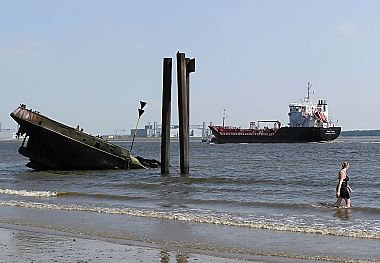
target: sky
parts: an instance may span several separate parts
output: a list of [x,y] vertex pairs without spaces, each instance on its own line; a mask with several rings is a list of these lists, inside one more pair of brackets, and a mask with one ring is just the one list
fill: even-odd
[[108,134],[129,134],[136,124],[140,99],[147,102],[139,127],[151,122],[161,122],[162,82],[162,70],[163,58],[173,57],[172,110],[172,124],[178,124],[176,64],[175,54],[179,51],[196,60],[196,71],[190,75],[190,124],[222,123],[223,109],[227,111],[226,125],[248,127],[250,121],[267,120],[279,120],[284,124],[288,123],[288,104],[292,101],[298,101],[306,95],[307,82],[312,82],[313,100],[324,99],[328,101],[330,117],[344,130],[379,129],[380,67],[380,1],[354,1],[238,0],[151,1],[45,0],[16,0],[12,1],[0,1],[0,120],[3,128],[17,128],[16,124],[8,115],[22,103],[51,118],[73,127],[80,125],[87,132],[95,135]]

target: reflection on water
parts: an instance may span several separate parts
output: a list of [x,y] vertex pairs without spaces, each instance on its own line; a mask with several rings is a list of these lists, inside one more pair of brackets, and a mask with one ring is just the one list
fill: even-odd
[[177,258],[177,263],[186,263],[188,262],[187,258],[188,260],[188,256],[186,255],[181,254],[177,254],[176,260]]
[[343,221],[349,221],[350,217],[351,219],[352,213],[352,209],[350,208],[341,208],[343,209],[338,209],[336,213],[335,212],[335,217]]
[[160,254],[160,259],[161,259],[160,263],[169,263],[170,257],[169,253],[165,251],[161,251]]
[[189,256],[187,255],[181,254],[183,253],[178,253],[175,255],[176,261],[170,261],[170,254],[166,251],[161,251],[160,254],[160,259],[161,259],[160,263],[167,263],[171,262],[182,263],[187,263],[188,261]]

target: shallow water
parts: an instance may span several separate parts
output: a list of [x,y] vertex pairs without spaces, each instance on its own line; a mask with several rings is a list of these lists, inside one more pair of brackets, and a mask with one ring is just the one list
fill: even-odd
[[[333,142],[301,144],[206,144],[195,141],[191,142],[190,176],[179,176],[178,151],[178,142],[171,142],[171,175],[162,177],[157,169],[129,171],[73,171],[67,172],[51,171],[37,172],[25,167],[27,160],[16,152],[22,142],[0,142],[0,210],[0,215],[3,223],[49,226],[66,228],[93,234],[97,231],[110,234],[121,233],[131,239],[148,239],[158,243],[164,240],[175,240],[180,228],[190,224],[192,230],[206,228],[203,233],[213,233],[213,239],[198,233],[196,240],[189,238],[189,244],[201,243],[216,246],[218,231],[231,234],[219,233],[223,240],[218,246],[238,245],[233,249],[249,251],[252,241],[246,233],[268,230],[265,235],[279,241],[276,253],[290,251],[306,256],[306,248],[295,249],[286,245],[288,236],[294,234],[305,234],[301,237],[293,238],[301,243],[305,235],[317,236],[320,243],[336,238],[343,238],[370,247],[380,245],[380,163],[380,137],[342,137]],[[335,190],[340,166],[343,161],[349,161],[351,165],[348,173],[353,190],[352,197],[353,209],[337,209],[332,207],[335,201]],[[160,142],[134,142],[134,153],[147,158],[160,159]],[[168,238],[158,237],[151,225],[150,220],[160,220],[175,227],[176,231],[165,230]],[[367,249],[361,257],[358,250],[348,258],[380,259],[380,251]],[[325,251],[328,256],[339,257],[334,246],[321,251],[316,250],[315,254],[319,255]],[[138,225],[144,222],[147,232],[134,229],[124,223],[134,221]],[[255,251],[267,251],[271,245],[263,246],[256,244]],[[61,217],[71,218],[61,224],[57,223]],[[99,218],[102,223],[96,223],[88,218]],[[118,144],[129,148],[130,142]],[[48,219],[44,213],[51,213]]]

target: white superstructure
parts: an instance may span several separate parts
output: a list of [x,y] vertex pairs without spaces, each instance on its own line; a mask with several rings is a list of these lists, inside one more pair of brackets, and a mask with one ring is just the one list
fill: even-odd
[[9,140],[16,139],[16,134],[17,130],[13,129],[4,129],[2,128],[2,124],[0,121],[0,140]]
[[307,96],[299,102],[293,103],[294,102],[289,103],[289,127],[320,127],[327,128],[331,126],[332,124],[329,118],[328,112],[328,108],[326,100],[319,100],[317,104],[313,103],[310,99],[310,91],[311,85],[308,81],[307,92]]

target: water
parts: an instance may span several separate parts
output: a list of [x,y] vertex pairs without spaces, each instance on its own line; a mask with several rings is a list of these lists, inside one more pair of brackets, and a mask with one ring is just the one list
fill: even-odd
[[[333,142],[301,144],[206,144],[195,141],[191,142],[190,175],[185,177],[179,175],[178,152],[178,142],[171,142],[171,176],[162,177],[159,170],[113,171],[72,171],[68,172],[50,171],[34,171],[25,167],[27,160],[16,152],[22,142],[0,142],[0,213],[1,223],[21,225],[114,238],[120,240],[148,241],[157,244],[176,242],[182,246],[205,250],[217,250],[223,253],[239,251],[243,255],[254,254],[293,257],[314,259],[318,256],[338,260],[342,255],[336,252],[336,247],[322,246],[343,239],[359,249],[344,253],[342,258],[375,260],[380,259],[378,249],[369,249],[380,245],[380,137],[342,137]],[[348,173],[352,190],[352,209],[334,209],[336,187],[340,165],[344,160],[351,163]],[[134,153],[147,158],[159,159],[160,142],[134,142]],[[306,240],[315,247],[311,248],[299,246]],[[272,242],[267,244],[260,237],[272,238]],[[273,247],[273,239],[278,241],[277,248]],[[292,247],[292,242],[297,242],[299,248]],[[256,237],[256,244],[252,245],[252,237]],[[122,146],[129,147],[130,143],[125,142]]]

